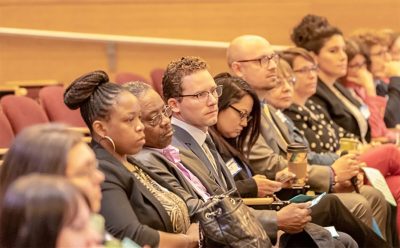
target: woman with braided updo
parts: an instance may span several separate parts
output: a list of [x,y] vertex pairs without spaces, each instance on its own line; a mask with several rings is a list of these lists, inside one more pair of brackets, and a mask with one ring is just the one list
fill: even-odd
[[105,175],[105,180],[102,186],[102,201],[100,213],[106,218],[106,230],[118,238],[129,237],[141,245],[147,244],[153,247],[196,247],[198,239],[197,225],[190,225],[190,221],[187,207],[177,192],[161,178],[153,173],[130,156],[140,151],[145,142],[144,127],[141,121],[140,106],[134,95],[119,85],[110,82],[107,74],[102,71],[94,71],[78,78],[65,90],[64,101],[69,108],[74,109],[80,108],[81,114],[91,133],[92,137],[91,145],[99,162],[99,168]]

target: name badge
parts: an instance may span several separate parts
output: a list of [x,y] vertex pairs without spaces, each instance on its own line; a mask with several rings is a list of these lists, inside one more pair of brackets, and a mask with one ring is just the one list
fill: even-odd
[[367,119],[371,116],[369,115],[371,115],[368,107],[366,104],[362,104],[360,108],[360,111],[366,120]]
[[229,160],[226,164],[226,166],[227,166],[229,170],[232,175],[233,176],[234,176],[242,170],[242,169],[233,158]]

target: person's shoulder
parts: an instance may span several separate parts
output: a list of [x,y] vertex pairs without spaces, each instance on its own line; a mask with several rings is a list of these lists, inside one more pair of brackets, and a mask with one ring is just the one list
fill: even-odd
[[162,164],[166,162],[167,160],[164,156],[164,155],[160,153],[160,152],[153,149],[145,148],[144,147],[141,151],[133,156],[135,159],[143,163],[150,164],[154,164],[154,165],[162,163]]

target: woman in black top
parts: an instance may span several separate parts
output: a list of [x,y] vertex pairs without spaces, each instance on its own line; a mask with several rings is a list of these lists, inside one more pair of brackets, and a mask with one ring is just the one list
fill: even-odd
[[337,28],[329,24],[326,18],[313,15],[307,15],[302,20],[299,25],[294,28],[291,38],[296,45],[312,52],[318,63],[318,80],[316,93],[310,98],[316,103],[322,107],[333,121],[347,131],[352,133],[359,137],[362,142],[369,142],[371,138],[370,131],[366,116],[361,112],[361,104],[355,99],[351,95],[347,89],[337,82],[337,79],[346,75],[347,69],[347,56],[345,50],[345,42],[341,31]]
[[128,91],[119,85],[109,82],[108,75],[102,71],[96,71],[82,76],[74,81],[65,91],[64,100],[67,106],[72,109],[80,108],[82,116],[92,135],[92,147],[99,162],[99,168],[105,175],[105,180],[102,186],[102,203],[100,213],[106,218],[106,229],[118,238],[129,237],[141,245],[149,244],[153,247],[197,247],[198,233],[192,224],[189,229],[190,222],[187,207],[178,194],[166,182],[129,156],[140,151],[144,143],[143,125],[141,121],[140,107],[136,98]]
[[[233,77],[227,73],[221,73],[214,78],[218,85],[223,85],[223,91],[218,100],[218,105],[219,111],[217,124],[210,128],[209,132],[213,138],[220,153],[227,164],[235,180],[238,190],[242,197],[263,197],[274,193],[282,188],[282,184],[268,179],[263,175],[255,175],[248,165],[248,157],[250,149],[255,143],[259,134],[260,112],[260,105],[257,97],[255,93],[245,81],[237,77]],[[282,172],[277,177],[281,176]]]

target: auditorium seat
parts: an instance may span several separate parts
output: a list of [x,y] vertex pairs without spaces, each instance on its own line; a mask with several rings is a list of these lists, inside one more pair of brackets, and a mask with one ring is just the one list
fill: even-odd
[[0,149],[3,148],[8,148],[11,144],[12,140],[13,142],[14,136],[13,131],[8,119],[0,108]]
[[81,117],[79,109],[75,110],[70,110],[64,103],[63,97],[64,91],[64,87],[60,86],[49,86],[42,88],[39,92],[39,102],[43,107],[48,117],[51,122],[59,122],[67,124],[73,127],[86,127],[86,125]]
[[136,81],[141,81],[151,85],[143,76],[134,73],[128,72],[121,72],[116,74],[115,83],[122,84],[127,82]]
[[24,128],[32,125],[49,122],[49,121],[42,107],[34,100],[28,97],[24,96],[6,95],[0,99],[0,104],[6,117],[7,117],[10,123],[15,136]]
[[155,68],[150,72],[151,80],[152,78],[153,87],[162,97],[162,80],[165,70],[160,68]]

